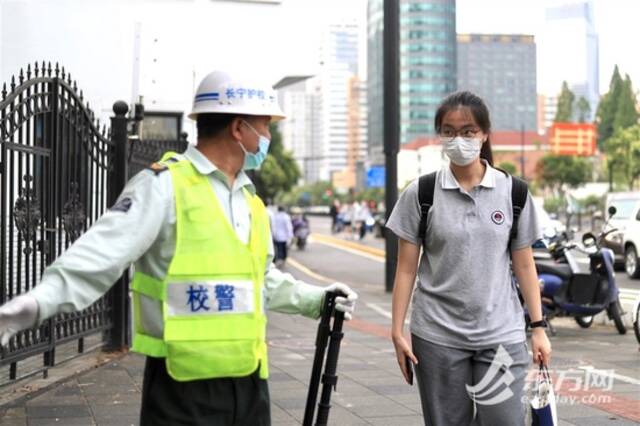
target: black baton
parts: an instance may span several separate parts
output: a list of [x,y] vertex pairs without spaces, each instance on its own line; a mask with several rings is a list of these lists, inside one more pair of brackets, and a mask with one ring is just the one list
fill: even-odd
[[[316,425],[325,425],[329,415],[331,390],[335,387],[337,380],[336,371],[340,342],[342,338],[342,324],[344,320],[344,312],[335,311],[335,300],[337,294],[334,292],[328,292],[325,297],[321,320],[318,326],[316,341],[316,349],[315,353],[303,423],[303,426],[312,426],[320,381],[322,378],[323,387]],[[326,364],[324,361],[328,338],[331,337]],[[335,318],[331,328],[331,318],[335,312]],[[322,375],[323,363],[325,367],[325,373]]]

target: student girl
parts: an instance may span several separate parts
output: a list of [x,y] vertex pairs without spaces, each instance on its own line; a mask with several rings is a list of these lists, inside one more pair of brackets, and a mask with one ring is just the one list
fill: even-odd
[[[551,352],[550,342],[545,334],[537,275],[530,246],[542,235],[530,193],[519,218],[517,236],[510,242],[510,233],[513,220],[511,193],[512,177],[492,167],[489,110],[481,98],[469,92],[457,92],[443,100],[435,115],[435,128],[450,164],[437,172],[432,205],[428,212],[425,235],[419,235],[421,211],[418,194],[418,181],[412,182],[401,195],[386,225],[399,237],[399,250],[393,297],[392,336],[400,369],[406,380],[410,381],[410,367],[415,369],[425,422],[428,426],[487,425],[524,425],[525,412],[522,400],[525,376],[529,364],[523,310],[511,278],[512,269],[518,281],[531,318],[532,333],[531,344],[533,362],[548,365]],[[404,324],[412,292],[412,310],[410,324],[411,346],[404,335]]]

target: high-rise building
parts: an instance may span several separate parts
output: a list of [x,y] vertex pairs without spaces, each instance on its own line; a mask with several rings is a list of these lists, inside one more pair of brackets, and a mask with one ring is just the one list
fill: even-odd
[[489,107],[491,115],[492,129],[496,131],[505,130],[519,130],[524,126],[524,130],[537,130],[536,105],[537,101],[536,80],[536,46],[532,35],[492,34],[458,34],[457,39],[457,82],[458,90],[468,90],[477,94],[485,100]]
[[[417,138],[434,133],[433,122],[437,106],[446,95],[456,90],[456,13],[455,0],[400,0],[400,143],[405,144]],[[383,0],[370,0],[368,10],[368,52],[369,158],[373,164],[383,164],[383,105],[382,101],[383,91]]]
[[330,23],[323,35],[320,52],[320,70],[319,77],[321,90],[321,107],[323,136],[320,180],[330,180],[332,173],[341,171],[347,167],[348,135],[348,106],[351,78],[358,75],[359,43],[359,33],[360,27],[356,19]]
[[356,189],[361,189],[365,183],[358,181],[358,177],[363,175],[362,173],[367,152],[366,140],[367,130],[366,82],[361,81],[357,76],[353,76],[350,80],[347,104],[347,130],[348,134],[347,143],[346,168],[339,172],[333,172],[332,179],[334,187],[341,190]]
[[[328,181],[337,173],[342,173],[347,169],[353,169],[353,161],[363,160],[366,152],[366,135],[359,129],[363,126],[361,116],[367,112],[362,98],[366,95],[366,88],[358,78],[359,40],[361,27],[356,19],[344,19],[327,25],[320,43],[318,72],[312,77],[305,76],[299,77],[294,76],[286,77],[276,84],[275,88],[279,91],[284,110],[289,118],[280,124],[284,144],[286,148],[292,150],[302,172],[304,182]],[[353,122],[355,113],[358,117],[358,122]]]
[[302,182],[315,182],[319,179],[322,157],[322,133],[320,107],[320,93],[317,79],[311,76],[288,76],[279,81],[274,87],[278,93],[280,103],[288,119],[278,122],[278,127],[282,136],[283,145],[285,149],[291,151],[302,173],[301,178]]
[[369,0],[367,14],[367,93],[368,121],[367,125],[368,157],[369,161],[373,164],[384,164],[383,144],[384,123],[383,95],[383,0]]
[[593,0],[552,0],[545,10],[545,23],[540,41],[541,70],[541,84],[539,89],[542,94],[556,96],[560,93],[563,80],[568,82],[569,87],[574,93],[577,101],[582,96],[589,102],[591,109],[591,119],[595,114],[599,98],[599,58],[598,35],[595,29],[593,7]]

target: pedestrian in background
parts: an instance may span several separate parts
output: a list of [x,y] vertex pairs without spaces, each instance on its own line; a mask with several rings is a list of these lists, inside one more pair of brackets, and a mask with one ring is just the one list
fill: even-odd
[[277,266],[283,265],[286,261],[288,254],[288,245],[293,237],[293,229],[291,217],[285,210],[284,206],[278,206],[277,211],[272,218],[271,226],[275,248],[275,256],[274,260]]
[[349,234],[348,238],[354,241],[358,228],[358,221],[360,213],[360,204],[356,200],[352,200],[349,204],[347,215],[349,222]]
[[331,224],[331,233],[335,233],[339,231],[338,218],[340,210],[340,202],[338,199],[334,199],[330,207],[330,212],[329,212],[331,219],[332,223]]
[[[524,425],[525,413],[522,399],[525,376],[529,365],[526,343],[524,313],[511,277],[511,267],[516,275],[532,321],[531,348],[534,362],[548,365],[551,349],[544,327],[538,282],[531,249],[531,244],[542,236],[531,193],[519,218],[517,238],[510,240],[512,222],[511,177],[492,167],[489,110],[480,98],[468,92],[458,92],[444,99],[435,115],[435,128],[450,163],[436,174],[432,206],[428,211],[426,232],[420,236],[421,207],[418,194],[418,181],[412,182],[401,195],[386,226],[399,237],[399,253],[392,300],[392,336],[399,366],[406,380],[410,381],[410,369],[415,366],[425,423],[431,426],[468,426],[476,416],[477,425]],[[488,391],[493,383],[507,398],[490,404],[476,398],[476,392]],[[413,297],[411,321],[411,346],[404,338],[403,329],[406,314],[417,274],[419,279]],[[495,372],[495,377],[484,377]]]
[[369,225],[372,220],[372,216],[367,202],[363,199],[359,204],[358,213],[358,218],[359,240],[363,240],[366,235]]

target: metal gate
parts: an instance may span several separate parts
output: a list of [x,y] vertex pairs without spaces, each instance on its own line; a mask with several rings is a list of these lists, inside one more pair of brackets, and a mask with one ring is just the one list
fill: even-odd
[[[110,129],[99,123],[70,76],[57,65],[41,63],[20,72],[17,78],[13,77],[9,85],[3,83],[0,101],[0,304],[32,289],[40,280],[43,270],[61,254],[113,204],[124,186],[127,170],[127,105],[123,102],[116,102]],[[103,344],[115,349],[127,345],[128,304],[126,272],[109,293],[82,312],[59,315],[44,322],[39,328],[18,333],[0,355],[0,365],[10,365],[10,379],[17,379],[17,361],[43,353],[43,371],[54,365],[56,345],[74,340],[78,342],[78,352],[84,351],[84,338],[91,334],[103,332]]]
[[156,140],[131,138],[129,146],[128,176],[131,177],[151,164],[160,160],[163,154],[168,151],[183,153],[186,149],[188,145],[187,134],[182,132],[180,140]]

